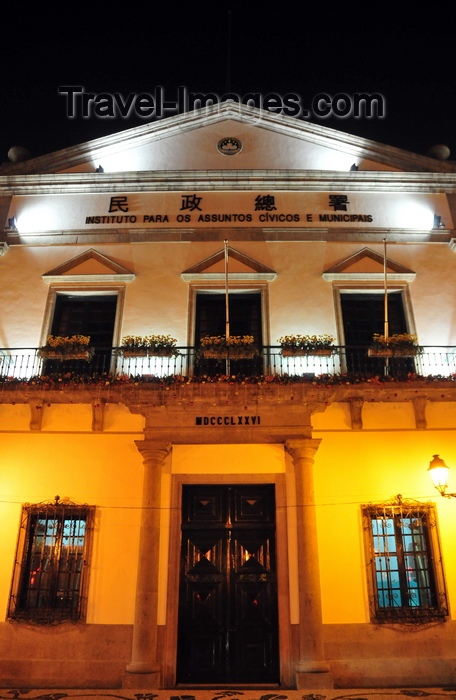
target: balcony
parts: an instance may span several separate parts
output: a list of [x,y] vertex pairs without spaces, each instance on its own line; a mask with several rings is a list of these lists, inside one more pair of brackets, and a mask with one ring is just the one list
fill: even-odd
[[[124,404],[133,412],[146,416],[146,435],[151,430],[163,440],[175,443],[178,433],[180,442],[215,441],[222,439],[218,431],[201,431],[200,427],[207,420],[210,425],[223,426],[223,441],[240,441],[279,442],[311,433],[311,416],[336,402],[348,404],[352,429],[363,428],[362,406],[367,402],[408,402],[413,408],[416,428],[427,428],[426,407],[427,402],[456,402],[456,347],[426,347],[417,357],[368,358],[367,348],[338,346],[330,356],[283,357],[279,346],[267,346],[256,358],[230,360],[203,359],[195,347],[178,347],[178,354],[168,357],[125,357],[120,348],[108,348],[97,352],[91,360],[43,360],[35,348],[0,349],[0,404],[28,404],[31,412],[30,430],[41,430],[42,417],[49,406],[61,404],[90,404],[92,408],[92,430],[104,431],[104,409],[107,404]],[[240,437],[238,425],[243,426]]]
[[268,383],[288,384],[293,383],[321,383],[328,385],[371,383],[456,381],[456,347],[426,347],[415,357],[401,357],[379,358],[368,357],[366,348],[343,346],[334,347],[333,353],[328,356],[315,355],[283,357],[279,346],[264,346],[258,357],[251,359],[233,359],[228,362],[224,359],[204,359],[195,347],[177,347],[177,354],[171,356],[125,357],[120,348],[98,349],[94,357],[89,361],[71,359],[63,361],[41,359],[36,348],[0,349],[0,391],[12,387],[37,387],[48,388],[71,384],[84,385],[139,383],[171,384],[188,383],[218,383],[222,382],[255,384]]

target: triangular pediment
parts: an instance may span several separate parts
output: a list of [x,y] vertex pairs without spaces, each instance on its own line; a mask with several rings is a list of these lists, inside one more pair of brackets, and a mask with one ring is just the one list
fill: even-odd
[[187,269],[181,273],[182,279],[186,282],[207,280],[208,281],[220,281],[225,279],[225,259],[227,253],[228,267],[228,277],[230,281],[273,281],[276,276],[276,272],[272,269],[230,246],[227,246],[225,255],[225,248],[220,250]]
[[[340,261],[335,265],[325,271],[322,276],[327,281],[334,281],[351,280],[366,281],[383,280],[385,276],[385,257],[377,252],[368,248],[367,247]],[[386,273],[388,278],[395,281],[401,280],[410,282],[414,280],[416,275],[414,271],[391,259],[386,256]]]
[[357,177],[356,171],[456,172],[454,163],[415,154],[293,117],[233,102],[224,102],[129,129],[51,154],[22,162],[6,164],[0,167],[1,174],[64,173],[92,173],[103,182],[110,173],[123,172],[140,172],[214,170],[220,171],[249,170],[285,170],[336,171],[350,173]]
[[43,280],[48,283],[63,282],[78,282],[87,281],[96,282],[100,281],[109,282],[128,282],[133,280],[135,276],[132,272],[123,266],[104,255],[93,249],[91,249],[63,263],[42,275]]

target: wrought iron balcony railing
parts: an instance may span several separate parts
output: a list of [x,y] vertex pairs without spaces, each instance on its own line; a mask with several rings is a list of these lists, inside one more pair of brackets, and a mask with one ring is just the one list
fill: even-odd
[[43,359],[36,348],[0,349],[0,383],[15,382],[42,382],[48,378],[56,380],[60,377],[78,377],[81,382],[94,380],[107,376],[114,381],[157,381],[177,377],[191,381],[202,381],[219,377],[248,378],[252,381],[270,380],[311,381],[323,377],[328,381],[347,376],[359,381],[407,380],[426,377],[456,380],[456,347],[425,347],[421,353],[414,357],[369,357],[366,347],[336,346],[330,356],[282,356],[280,346],[267,346],[262,348],[258,356],[251,359],[205,359],[196,347],[179,347],[173,356],[125,357],[120,348],[97,349],[93,358],[88,361],[76,359]]

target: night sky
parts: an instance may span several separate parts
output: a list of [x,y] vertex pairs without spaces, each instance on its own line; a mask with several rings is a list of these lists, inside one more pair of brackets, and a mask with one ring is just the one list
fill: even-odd
[[446,10],[433,3],[433,15],[419,13],[416,3],[377,4],[365,3],[361,11],[350,4],[320,4],[311,10],[308,3],[189,3],[133,3],[113,6],[94,2],[58,6],[62,14],[54,15],[46,4],[8,8],[2,34],[2,88],[0,98],[0,162],[6,162],[10,146],[24,145],[35,157],[152,121],[150,117],[138,117],[133,108],[128,118],[83,116],[80,104],[74,119],[67,118],[68,98],[58,90],[67,86],[81,86],[86,93],[118,93],[122,95],[153,94],[160,85],[166,100],[176,101],[179,86],[188,91],[224,95],[228,88],[241,97],[249,93],[284,95],[294,95],[302,108],[310,109],[316,94],[378,93],[384,98],[385,118],[322,117],[312,114],[308,121],[424,155],[433,144],[444,143],[451,148],[450,160],[456,160],[456,134],[454,126],[456,109],[454,29]]

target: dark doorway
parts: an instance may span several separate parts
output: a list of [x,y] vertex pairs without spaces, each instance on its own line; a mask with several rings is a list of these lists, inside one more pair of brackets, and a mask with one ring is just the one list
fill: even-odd
[[275,542],[275,501],[273,485],[211,486],[183,486],[182,539],[180,578],[177,682],[183,684],[248,683],[279,683],[279,672],[277,589]]
[[[252,292],[229,293],[229,309],[230,335],[242,336],[247,335],[253,336],[255,344],[261,351],[262,341],[261,295],[259,291]],[[196,300],[195,339],[195,348],[199,347],[201,338],[206,335],[213,336],[226,336],[226,297],[224,292],[198,292]],[[261,355],[253,359],[230,360],[230,371],[234,374],[259,374],[261,367]],[[225,361],[209,360],[203,360],[196,368],[196,372],[213,374],[225,371]]]
[[[117,295],[79,295],[57,294],[54,315],[50,334],[60,336],[85,335],[90,336],[90,346],[95,349],[95,354],[91,363],[80,361],[72,361],[64,362],[65,366],[71,364],[71,368],[85,370],[90,368],[99,372],[109,371],[112,352],[112,347],[117,301]],[[46,362],[46,370],[55,369],[56,362]]]
[[[378,358],[367,358],[367,351],[372,342],[374,333],[383,334],[385,318],[384,293],[347,293],[341,295],[341,303],[345,341],[347,370],[351,372],[363,372],[367,369],[371,372],[383,373],[386,361]],[[388,297],[388,309],[389,335],[407,332],[406,322],[401,292],[389,292]],[[400,371],[413,368],[414,362],[403,358],[395,358],[389,361],[393,368]]]

